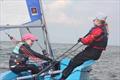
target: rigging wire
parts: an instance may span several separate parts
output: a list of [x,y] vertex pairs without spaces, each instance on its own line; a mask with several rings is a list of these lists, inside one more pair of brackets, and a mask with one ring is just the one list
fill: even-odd
[[79,46],[75,49],[67,53],[69,53],[70,54],[66,54],[65,56],[62,57],[68,57],[69,55],[74,56],[72,53],[77,51],[79,48],[83,46],[84,45],[81,45]]
[[[51,62],[51,64],[48,65],[47,67],[42,70],[42,71],[40,71],[38,74],[33,74],[34,75],[24,76],[24,77],[18,77],[18,79],[17,80],[21,80],[21,79],[29,79],[29,78],[33,78],[38,76],[44,74],[44,72],[48,71],[51,68],[56,65],[55,64],[57,64],[58,63],[58,61],[57,62],[56,61],[55,62],[54,61],[53,62]],[[60,61],[69,55],[64,56],[64,54],[68,53],[68,52],[71,53],[69,52],[71,50],[79,43],[74,44],[71,48],[68,49],[67,51],[66,51],[63,54],[57,57],[56,59],[60,59],[59,61]],[[77,48],[70,52],[72,52],[76,50],[83,46],[83,44],[80,45],[79,47],[77,47]],[[63,58],[60,57],[64,56]],[[61,58],[61,59],[60,58]]]
[[[43,55],[48,56],[49,56],[47,50],[46,52],[46,48],[45,50],[37,40],[36,42],[37,44],[42,51]],[[28,27],[26,27],[27,31],[30,33],[32,33]]]
[[[39,76],[41,74],[45,72],[54,66],[56,66],[54,65],[58,63],[57,59],[58,60],[61,61],[63,59],[67,56],[65,56],[63,55],[68,52],[77,45],[79,44],[77,43],[75,44],[65,52],[61,55],[56,58],[57,60],[52,61],[50,65],[49,65],[37,74],[34,76]],[[80,47],[84,46],[82,45],[84,44],[80,45]],[[64,56],[63,58],[60,57]],[[59,60],[59,59],[60,59],[60,60]]]
[[14,44],[16,44],[20,41],[18,41],[12,36],[8,33],[4,31],[4,32]]
[[46,35],[46,39],[48,44],[49,50],[52,58],[54,61],[54,55],[49,41],[48,32],[47,31],[45,18],[44,13],[42,6],[43,6],[42,3],[42,2],[43,1],[39,0],[40,1],[39,4],[40,2],[41,12],[43,16],[42,15],[42,20],[41,20],[44,25],[43,24],[43,29]]
[[[37,41],[36,41],[41,50],[44,50],[40,43]],[[26,27],[27,31],[30,33],[32,33],[28,27]]]

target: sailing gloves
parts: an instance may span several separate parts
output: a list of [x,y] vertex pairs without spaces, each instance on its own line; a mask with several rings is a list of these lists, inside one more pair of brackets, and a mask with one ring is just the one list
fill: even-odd
[[83,38],[79,38],[78,41],[78,43],[82,41],[80,40]]
[[44,48],[42,51],[43,55],[47,56],[48,54],[46,50]]

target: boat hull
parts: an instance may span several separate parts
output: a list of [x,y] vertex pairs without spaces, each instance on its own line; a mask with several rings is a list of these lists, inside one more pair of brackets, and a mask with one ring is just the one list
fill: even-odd
[[[89,72],[91,69],[91,65],[95,63],[95,61],[94,60],[90,60],[88,61],[87,61],[80,66],[79,66],[73,70],[73,71],[70,75],[66,80],[89,80]],[[32,74],[29,72],[23,72],[19,74],[16,74],[11,71],[7,71],[1,74],[0,75],[0,80],[16,80],[18,76],[19,77],[29,76]],[[55,80],[59,80],[61,76],[61,72],[60,74],[54,76],[54,77],[50,75],[48,74],[44,76],[39,76],[39,79],[37,80],[53,80],[53,77]],[[63,59],[60,63],[60,70],[64,70],[68,64],[70,60],[67,58]],[[28,78],[28,80],[33,80],[32,79],[32,78]],[[27,80],[26,78],[28,77],[25,77],[25,80]]]

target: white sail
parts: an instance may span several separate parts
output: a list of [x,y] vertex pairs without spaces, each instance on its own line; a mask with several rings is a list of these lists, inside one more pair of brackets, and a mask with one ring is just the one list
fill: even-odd
[[0,12],[1,10],[0,15],[1,20],[0,21],[0,25],[8,25],[6,24],[13,25],[19,25],[30,22],[37,20],[41,18],[40,6],[39,5],[39,0],[0,0],[0,5],[1,3],[0,8]]
[[1,16],[1,21],[0,25],[7,25],[5,24],[14,25],[19,25],[24,23],[30,21],[30,19],[28,14],[29,14],[27,11],[27,7],[25,1],[26,0],[2,0],[0,1],[1,3],[1,13],[0,18]]

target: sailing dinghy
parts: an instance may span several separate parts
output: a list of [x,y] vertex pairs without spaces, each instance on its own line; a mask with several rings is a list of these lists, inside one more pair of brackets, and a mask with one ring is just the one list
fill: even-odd
[[[11,35],[16,38],[17,41],[19,41],[22,35],[26,33],[31,33],[38,36],[40,38],[38,42],[36,42],[35,46],[34,44],[32,48],[37,51],[42,53],[43,48],[46,51],[52,59],[54,59],[54,55],[52,50],[51,45],[49,41],[46,25],[42,8],[41,4],[43,3],[39,0],[1,0],[0,3],[1,7],[0,12],[1,12],[0,19],[1,17],[0,26],[0,37],[2,34],[4,38],[6,34],[9,36]],[[88,60],[90,61],[87,61],[80,66],[74,69],[70,76],[66,79],[69,80],[88,80],[89,78],[89,73],[91,65],[95,63],[93,60]],[[43,74],[39,74],[37,80],[59,80],[59,79],[61,76],[62,71],[68,64],[70,60],[69,58],[65,58],[61,60],[60,59],[59,68],[60,69],[53,71],[49,70],[46,72],[41,73]],[[16,74],[9,70],[9,71],[4,72],[0,74],[0,80],[33,80],[31,79],[35,76],[29,72],[31,71],[20,72],[22,73]],[[48,66],[44,66],[44,68],[46,67]],[[57,54],[56,52],[55,54]],[[39,61],[38,62],[39,64]]]

